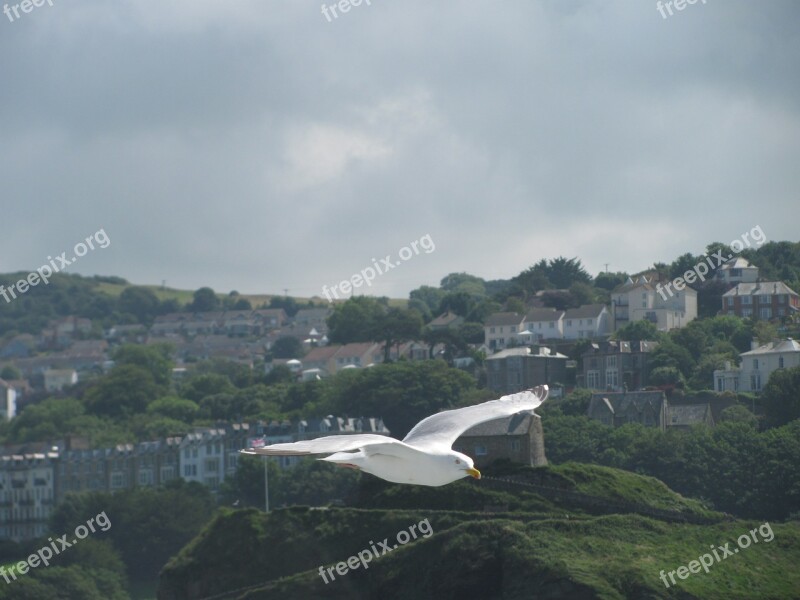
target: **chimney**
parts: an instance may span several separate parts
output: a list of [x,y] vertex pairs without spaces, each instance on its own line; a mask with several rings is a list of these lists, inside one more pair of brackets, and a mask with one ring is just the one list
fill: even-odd
[[751,351],[754,350],[756,350],[759,346],[759,342],[755,339],[751,341]]

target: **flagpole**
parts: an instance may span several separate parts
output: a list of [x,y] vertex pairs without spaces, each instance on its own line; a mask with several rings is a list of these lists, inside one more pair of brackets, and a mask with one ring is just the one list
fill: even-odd
[[269,512],[269,471],[267,471],[267,461],[270,457],[265,455],[264,458],[264,512]]

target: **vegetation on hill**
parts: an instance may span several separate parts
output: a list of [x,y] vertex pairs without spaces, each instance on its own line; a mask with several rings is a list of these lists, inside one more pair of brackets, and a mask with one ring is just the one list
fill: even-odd
[[[371,508],[285,509],[266,514],[253,510],[223,510],[207,528],[167,564],[160,577],[159,600],[178,600],[222,594],[231,599],[284,597],[301,598],[605,598],[792,598],[800,583],[791,565],[800,557],[800,527],[797,523],[773,524],[774,542],[762,543],[667,590],[659,578],[660,570],[673,570],[705,553],[710,544],[734,540],[758,523],[721,520],[705,526],[671,523],[634,514],[593,516],[535,494],[497,492],[481,481],[428,489],[380,484],[380,492],[368,486],[361,491],[361,505]],[[658,506],[691,506],[658,482],[620,471],[577,465],[533,469],[551,482],[576,481],[585,491],[638,503],[646,500]],[[398,533],[426,520],[433,534],[420,536],[372,561],[368,569],[358,568],[325,583],[318,571],[346,560],[387,537],[391,547]],[[502,513],[483,513],[487,506],[504,508]]]

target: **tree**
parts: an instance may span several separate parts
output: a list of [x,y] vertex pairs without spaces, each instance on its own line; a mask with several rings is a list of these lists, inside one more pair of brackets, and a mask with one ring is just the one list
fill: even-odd
[[147,414],[166,417],[187,423],[192,423],[198,415],[199,407],[197,403],[191,400],[174,396],[166,396],[154,401],[147,406]]
[[221,303],[214,290],[208,287],[202,287],[193,293],[193,302],[187,307],[189,311],[198,312],[206,312],[219,310]]
[[788,369],[779,369],[770,375],[769,380],[762,393],[762,401],[766,424],[771,427],[775,427],[783,425],[800,418],[800,367],[795,367]]
[[601,272],[595,277],[594,284],[595,287],[604,289],[610,291],[622,284],[627,280],[628,274],[624,272]]
[[450,292],[444,296],[438,308],[437,313],[441,314],[449,311],[463,317],[467,316],[475,303],[472,295],[464,291]]
[[273,357],[281,359],[294,359],[301,358],[305,353],[305,352],[302,342],[295,337],[291,336],[282,336],[275,341],[271,349]]
[[168,385],[171,379],[173,365],[171,358],[172,346],[165,344],[149,345],[129,344],[121,347],[114,352],[113,357],[116,366],[132,365],[140,367],[148,371],[157,385]]
[[758,320],[753,324],[753,335],[757,340],[759,344],[763,345],[779,339],[778,331],[776,326],[768,321]]
[[387,306],[374,298],[363,296],[356,296],[340,304],[335,304],[333,312],[327,320],[329,328],[328,336],[331,342],[337,344],[372,341],[374,332],[379,319],[385,312]]
[[269,307],[271,309],[283,309],[289,317],[293,317],[301,309],[298,303],[294,298],[287,296],[274,296],[270,298]]
[[217,373],[204,373],[195,376],[188,380],[182,388],[182,395],[186,398],[198,403],[204,398],[215,394],[228,393],[232,393],[236,390],[227,376]]
[[438,311],[440,304],[446,293],[444,290],[430,286],[424,285],[411,291],[409,295],[410,300],[418,300],[424,303],[432,313]]
[[386,314],[377,318],[374,326],[372,340],[384,343],[384,362],[389,362],[391,347],[396,344],[415,339],[419,337],[423,324],[421,316],[415,311],[409,311],[391,307]]
[[468,344],[482,344],[485,340],[485,331],[483,326],[481,323],[473,322],[464,322],[458,328],[458,334],[463,341]]
[[591,283],[592,279],[583,267],[580,260],[576,257],[569,259],[560,256],[549,262],[547,276],[553,287],[560,289],[567,289],[575,283]]
[[123,313],[128,313],[134,315],[139,323],[149,323],[159,312],[160,301],[154,292],[149,288],[138,286],[131,286],[122,291],[118,300],[118,310]]
[[479,298],[486,296],[485,281],[481,278],[463,272],[461,273],[453,273],[449,274],[442,279],[440,283],[440,288],[446,292],[465,292],[471,296]]
[[22,379],[22,374],[17,368],[12,365],[5,365],[0,372],[0,379],[7,381]]
[[163,388],[156,383],[151,372],[139,366],[131,364],[115,365],[108,375],[100,379],[85,391],[85,401],[88,408],[94,415],[129,418],[135,414],[144,412],[148,404],[162,394]]
[[613,334],[613,338],[617,340],[632,341],[641,341],[646,340],[653,341],[657,341],[663,338],[663,336],[652,322],[645,320],[633,321],[621,327]]

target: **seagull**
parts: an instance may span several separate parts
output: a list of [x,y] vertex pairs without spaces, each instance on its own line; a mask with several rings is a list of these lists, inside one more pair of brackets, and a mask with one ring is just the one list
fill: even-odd
[[332,454],[322,459],[340,466],[362,471],[394,483],[439,487],[468,476],[478,479],[482,477],[469,456],[452,450],[452,444],[467,430],[478,424],[523,412],[531,413],[547,399],[549,386],[543,385],[535,388],[476,405],[442,412],[430,416],[417,423],[402,441],[375,434],[336,435],[291,443],[282,443],[239,451],[245,454],[273,456]]

